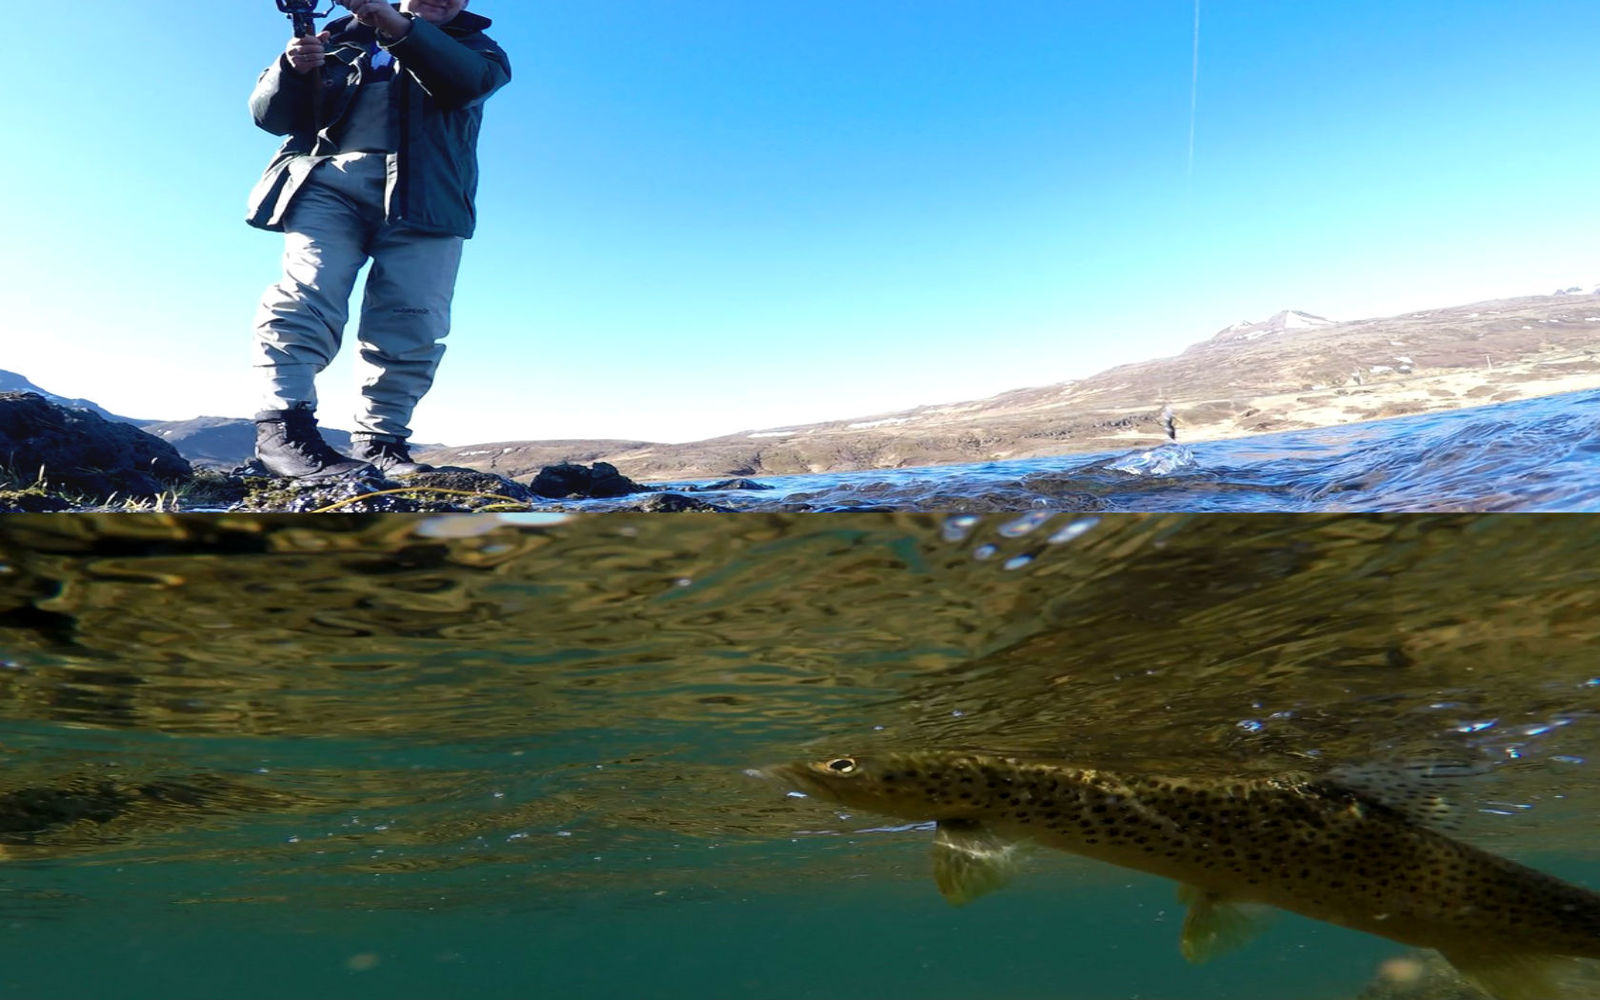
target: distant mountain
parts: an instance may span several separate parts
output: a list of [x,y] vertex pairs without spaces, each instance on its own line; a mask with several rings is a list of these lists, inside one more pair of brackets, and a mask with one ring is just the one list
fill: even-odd
[[421,456],[434,464],[458,464],[520,478],[556,461],[608,461],[633,479],[655,481],[911,467],[1155,447],[1168,441],[1162,413],[1170,405],[1180,442],[1322,426],[1498,402],[1543,394],[1600,387],[1600,306],[1567,294],[1482,302],[1382,318],[1340,322],[1289,309],[1260,322],[1236,324],[1175,356],[1117,366],[1084,379],[1004,392],[995,396],[821,423],[752,430],[691,443],[511,442],[440,449]]
[[1288,332],[1329,327],[1337,324],[1334,320],[1295,310],[1283,310],[1260,322],[1239,322],[1220,331],[1209,340],[1194,346],[1191,350],[1255,340]]
[[92,401],[86,399],[64,397],[39,387],[21,374],[5,370],[0,370],[0,392],[29,392],[38,394],[57,405],[89,411],[109,420],[143,426],[147,421],[120,416],[111,413]]

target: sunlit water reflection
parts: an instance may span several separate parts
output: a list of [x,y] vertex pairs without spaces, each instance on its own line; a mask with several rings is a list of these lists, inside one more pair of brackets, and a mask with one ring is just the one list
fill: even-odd
[[[919,510],[962,511],[1050,510],[1175,512],[1482,511],[1600,511],[1600,392],[1590,390],[1481,407],[1310,430],[1268,434],[1223,441],[1172,444],[1144,450],[923,468],[761,478],[768,488],[710,494],[715,503],[745,511]],[[619,503],[592,500],[585,509],[604,510]]]

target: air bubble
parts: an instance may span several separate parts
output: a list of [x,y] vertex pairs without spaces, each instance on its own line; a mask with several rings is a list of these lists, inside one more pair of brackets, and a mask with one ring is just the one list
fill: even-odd
[[954,515],[945,520],[942,531],[943,539],[947,542],[954,543],[964,541],[981,520],[976,515]]
[[1012,558],[1006,561],[1003,565],[1003,569],[1009,571],[1020,569],[1033,562],[1034,556],[1030,554],[1024,554]]
[[976,548],[973,552],[973,557],[978,560],[986,560],[996,555],[998,551],[997,547],[991,544],[987,544]]
[[499,522],[493,517],[470,514],[454,514],[426,518],[415,524],[412,530],[413,535],[425,538],[450,539],[462,539],[476,537],[489,533],[500,527]]
[[1100,523],[1099,517],[1084,517],[1066,525],[1058,530],[1046,540],[1051,544],[1061,544],[1077,539]]
[[1009,538],[1021,537],[1035,531],[1056,515],[1054,511],[1038,511],[1026,514],[1001,526],[997,531],[1001,536]]

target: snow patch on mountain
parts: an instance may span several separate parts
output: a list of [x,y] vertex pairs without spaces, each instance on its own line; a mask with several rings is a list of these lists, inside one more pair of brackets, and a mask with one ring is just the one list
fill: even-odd
[[1243,321],[1223,329],[1211,338],[1210,343],[1237,343],[1294,331],[1327,327],[1336,325],[1336,321],[1298,310],[1283,310],[1262,321]]

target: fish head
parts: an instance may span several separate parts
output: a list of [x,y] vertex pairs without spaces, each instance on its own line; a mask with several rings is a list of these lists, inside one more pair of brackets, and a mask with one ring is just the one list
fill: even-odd
[[767,769],[762,773],[804,794],[854,808],[912,820],[931,820],[965,818],[979,814],[992,794],[976,761],[958,755],[890,753],[879,755],[846,755],[782,764]]

